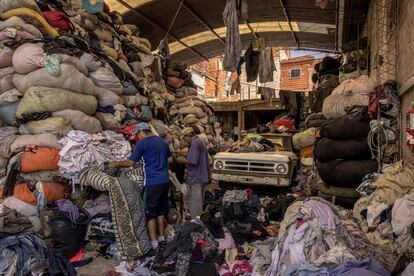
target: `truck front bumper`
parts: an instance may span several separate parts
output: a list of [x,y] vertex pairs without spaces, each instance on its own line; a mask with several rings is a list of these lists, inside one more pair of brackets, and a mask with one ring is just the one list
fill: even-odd
[[281,186],[289,186],[290,184],[290,179],[288,178],[283,178],[275,176],[260,176],[244,175],[225,173],[221,173],[213,172],[212,175],[212,179],[216,181],[228,182],[233,183],[238,183],[252,185],[258,185]]

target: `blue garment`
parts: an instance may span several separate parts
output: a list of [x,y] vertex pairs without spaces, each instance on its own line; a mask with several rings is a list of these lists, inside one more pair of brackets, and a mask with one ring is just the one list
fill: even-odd
[[364,260],[355,260],[349,261],[338,266],[333,269],[334,270],[329,271],[329,276],[386,276],[390,276],[390,273],[383,268],[379,263],[374,260],[368,259]]
[[138,143],[131,156],[130,160],[137,162],[141,160],[143,161],[144,169],[144,186],[152,186],[164,184],[169,184],[168,159],[171,154],[168,146],[166,142],[161,138],[157,136],[150,136],[145,138]]
[[198,137],[195,137],[191,143],[187,157],[187,174],[186,176],[187,184],[208,184],[210,181],[210,168],[208,156],[207,148],[204,142]]
[[94,4],[92,4],[90,0],[82,0],[83,7],[88,13],[93,14],[103,12],[104,8],[104,1],[102,0],[96,0]]
[[[19,276],[30,275],[32,274],[32,267],[28,264],[32,262],[37,263],[32,266],[35,267],[49,268],[45,270],[44,269],[45,275],[54,275],[77,276],[76,272],[71,264],[62,256],[56,254],[51,250],[49,250],[43,240],[42,240],[35,235],[27,233],[22,233],[14,236],[10,236],[0,239],[0,252],[7,252],[8,259],[2,259],[0,262],[0,274],[3,275],[9,268],[12,264],[13,259],[10,256],[10,250],[17,256],[16,271],[15,275]],[[0,256],[6,256],[2,253]]]
[[138,93],[138,89],[130,82],[124,81],[123,83],[122,81],[123,89],[123,94],[126,95],[134,95]]

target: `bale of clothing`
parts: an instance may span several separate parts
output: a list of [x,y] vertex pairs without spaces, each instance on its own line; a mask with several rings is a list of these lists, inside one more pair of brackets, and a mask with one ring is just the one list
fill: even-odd
[[[361,109],[357,109],[343,117],[336,119],[329,120],[321,126],[319,133],[319,137],[315,144],[313,153],[320,179],[318,185],[320,193],[328,192],[328,196],[336,196],[344,198],[350,201],[359,197],[358,193],[355,193],[355,188],[359,186],[366,175],[374,173],[378,170],[378,162],[373,157],[367,138],[370,131],[369,120],[366,107]],[[336,188],[341,188],[342,195],[334,192]],[[349,193],[344,194],[342,190],[348,189]]]
[[[349,44],[343,54],[337,58],[327,56],[319,63],[315,65],[315,73],[312,78],[317,88],[309,96],[311,114],[305,120],[302,131],[293,135],[292,142],[294,148],[300,156],[300,163],[298,191],[305,191],[305,195],[317,195],[348,208],[352,208],[354,203],[360,196],[356,189],[359,185],[370,178],[384,164],[391,164],[397,161],[397,146],[398,112],[400,105],[397,95],[395,82],[389,81],[381,85],[377,86],[373,78],[362,73],[366,67],[364,55],[361,49],[366,49],[366,45],[361,41]],[[382,117],[380,122],[376,121],[378,112]],[[381,151],[381,159],[376,158]],[[346,79],[342,74],[347,74]]]
[[[367,100],[367,97],[363,98],[359,93],[355,95],[355,89],[347,89],[348,93],[342,96],[342,98],[331,96],[331,94],[337,94],[338,86],[347,86],[356,79],[363,78],[362,87],[367,89],[367,92],[372,91],[373,87],[371,88],[367,77],[368,61],[368,54],[369,52],[366,38],[356,41],[352,41],[344,45],[342,55],[337,58],[329,56],[323,58],[320,63],[315,64],[314,69],[315,73],[311,77],[315,87],[309,96],[309,103],[311,111],[314,113],[322,112],[325,99],[329,97],[329,111],[326,103],[325,108],[326,112],[337,112],[341,112],[343,105],[347,104],[356,105]],[[343,102],[347,103],[338,103],[338,101]]]

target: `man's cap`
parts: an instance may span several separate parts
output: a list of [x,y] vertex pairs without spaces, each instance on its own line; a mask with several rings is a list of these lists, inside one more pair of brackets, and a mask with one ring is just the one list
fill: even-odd
[[194,133],[194,129],[190,127],[187,127],[181,130],[181,135],[182,137],[187,135],[192,134]]
[[150,125],[148,123],[142,122],[143,123],[139,123],[136,127],[135,132],[134,130],[134,135],[135,135],[141,131],[150,131],[151,129]]

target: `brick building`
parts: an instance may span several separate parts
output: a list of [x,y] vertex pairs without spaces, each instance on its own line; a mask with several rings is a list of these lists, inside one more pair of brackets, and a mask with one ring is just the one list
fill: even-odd
[[223,100],[238,100],[240,95],[234,95],[229,99],[225,96],[224,96],[222,92],[225,87],[227,78],[236,79],[236,74],[234,73],[232,74],[222,70],[222,57],[216,57],[210,59],[207,61],[203,61],[199,63],[195,64],[190,67],[193,79],[198,88],[199,94],[203,95],[210,100],[225,101]]
[[198,88],[199,94],[205,96],[211,101],[232,101],[252,99],[257,99],[261,97],[256,92],[258,86],[263,86],[275,88],[278,92],[280,89],[280,60],[289,59],[290,55],[290,50],[286,48],[273,48],[273,54],[276,67],[276,71],[274,73],[274,81],[270,83],[262,84],[258,82],[251,83],[247,83],[245,73],[245,68],[243,64],[242,69],[242,73],[240,77],[241,87],[241,94],[229,95],[229,91],[231,87],[231,82],[236,79],[236,74],[223,71],[222,64],[222,57],[216,57],[190,66],[194,81]]
[[280,84],[280,90],[303,91],[308,91],[312,90],[312,84],[311,77],[314,71],[313,68],[314,64],[319,61],[312,56],[303,56],[301,57],[292,58],[280,61],[280,68],[281,72],[280,77],[281,77]]

